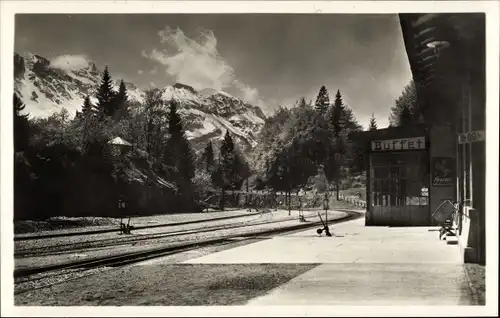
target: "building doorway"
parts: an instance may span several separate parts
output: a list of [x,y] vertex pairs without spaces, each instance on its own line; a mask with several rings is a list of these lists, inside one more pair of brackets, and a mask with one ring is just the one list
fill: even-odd
[[369,209],[370,219],[370,224],[377,225],[409,226],[430,225],[431,221],[429,202],[429,155],[428,151],[409,151],[411,152],[397,153],[392,152],[380,153],[372,153],[370,156],[370,181],[369,186],[370,204]]

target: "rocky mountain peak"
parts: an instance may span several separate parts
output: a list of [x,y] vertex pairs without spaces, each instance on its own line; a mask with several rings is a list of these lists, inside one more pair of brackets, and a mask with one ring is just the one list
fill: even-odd
[[[230,131],[242,150],[250,150],[256,145],[257,135],[264,124],[265,116],[260,108],[246,103],[239,99],[224,92],[212,90],[202,90],[199,94],[192,86],[181,83],[177,83],[172,86],[167,86],[159,89],[165,102],[174,99],[178,101],[180,105],[179,110],[184,121],[187,136],[192,142],[195,150],[201,150],[210,139],[216,143],[222,139],[226,131]],[[33,117],[47,117],[65,107],[72,116],[80,109],[84,99],[88,94],[94,102],[94,97],[100,81],[100,71],[92,61],[88,61],[85,67],[77,68],[52,67],[50,60],[38,55],[27,53],[23,55],[14,54],[14,63],[15,89],[26,105],[25,111]],[[125,82],[128,98],[136,111],[142,111],[145,92],[132,83]],[[121,79],[115,79],[116,90]],[[114,70],[110,70],[112,76]]]
[[175,88],[180,89],[185,89],[189,91],[193,94],[197,94],[197,91],[191,86],[184,84],[180,83],[176,83],[172,86]]

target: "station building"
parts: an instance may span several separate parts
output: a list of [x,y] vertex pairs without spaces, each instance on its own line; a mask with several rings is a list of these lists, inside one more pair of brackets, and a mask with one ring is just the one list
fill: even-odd
[[449,200],[458,204],[459,214],[455,219],[459,234],[459,242],[465,261],[485,263],[485,217],[486,213],[485,196],[486,151],[485,146],[486,97],[485,88],[485,15],[481,13],[433,14],[400,14],[399,18],[405,46],[417,92],[419,107],[423,124],[415,124],[404,127],[394,127],[361,133],[367,156],[367,202],[366,225],[395,225],[406,226],[435,225],[432,215],[443,201]]

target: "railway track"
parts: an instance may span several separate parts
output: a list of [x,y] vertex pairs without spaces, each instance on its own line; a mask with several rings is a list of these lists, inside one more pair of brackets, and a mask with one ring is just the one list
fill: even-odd
[[[19,234],[14,236],[14,241],[28,241],[33,240],[53,238],[73,236],[90,235],[116,232],[120,232],[118,225],[114,228],[110,229],[106,229],[87,231],[83,231],[63,233],[45,234],[41,235]],[[153,228],[166,227],[171,227],[192,224],[196,224],[208,222],[212,222],[224,220],[241,218],[251,216],[257,216],[263,212],[256,212],[242,215],[237,215],[214,218],[180,222],[170,223],[166,223],[151,225],[138,226],[134,227],[136,230]]]
[[[291,221],[298,220],[298,217],[281,220],[271,221],[264,221],[260,222],[250,221],[233,224],[218,225],[177,231],[172,231],[150,234],[141,234],[137,236],[127,237],[129,236],[123,236],[119,238],[111,238],[80,242],[54,245],[34,248],[20,249],[16,249],[14,256],[18,258],[34,256],[43,256],[56,255],[71,252],[81,252],[85,250],[107,247],[117,247],[123,245],[137,244],[144,241],[162,239],[170,237],[212,232],[223,230],[235,229],[245,227],[262,225],[267,224],[275,224],[287,221]],[[259,213],[261,217],[265,214]]]
[[[287,233],[291,233],[322,225],[321,221],[298,224],[282,228],[267,229],[243,234],[237,234],[227,235],[210,239],[173,244],[169,244],[165,246],[157,247],[137,252],[125,253],[118,255],[88,259],[38,267],[24,268],[18,268],[14,270],[14,277],[15,279],[26,278],[33,275],[63,270],[80,269],[92,269],[102,267],[119,267],[151,259],[209,246],[233,242],[236,240],[256,238]],[[344,210],[348,215],[343,218],[329,221],[328,224],[332,224],[341,223],[361,217],[364,214],[357,212]],[[26,279],[22,282],[28,281]]]

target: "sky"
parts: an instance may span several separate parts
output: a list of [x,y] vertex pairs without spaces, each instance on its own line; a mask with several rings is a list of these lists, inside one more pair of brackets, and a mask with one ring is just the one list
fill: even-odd
[[412,77],[405,50],[398,18],[395,14],[366,15],[358,14],[130,14],[47,15],[18,14],[16,18],[15,51],[21,54],[29,52],[46,57],[54,64],[84,65],[86,60],[91,60],[101,69],[107,64],[113,78],[122,78],[144,89],[171,85],[177,82],[193,86],[197,90],[208,88],[225,91],[250,103],[261,106],[268,115],[279,105],[290,107],[302,96],[314,103],[321,85],[325,85],[333,102],[335,94],[339,89],[345,104],[352,109],[359,122],[366,128],[373,113],[380,128],[387,126],[390,109]]

